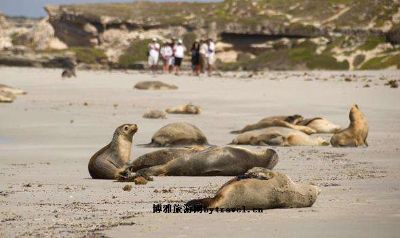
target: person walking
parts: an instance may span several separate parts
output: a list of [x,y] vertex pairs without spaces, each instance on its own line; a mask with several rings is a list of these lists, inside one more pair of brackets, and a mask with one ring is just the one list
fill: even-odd
[[208,76],[211,76],[213,68],[214,68],[215,58],[215,44],[211,38],[209,38],[208,41],[208,45],[207,60],[207,64]]
[[157,38],[153,38],[151,43],[149,43],[148,48],[148,63],[151,70],[154,74],[157,70],[157,67],[159,58],[159,54],[160,46],[157,42]]
[[197,76],[199,76],[200,72],[200,44],[198,40],[196,40],[193,44],[191,50],[191,60],[193,73]]
[[200,67],[201,73],[205,73],[205,72],[207,65],[208,46],[207,42],[205,40],[201,40],[200,43],[199,56],[200,62]]
[[172,57],[171,58],[171,63],[169,67],[169,71],[171,74],[174,69],[175,61],[174,63],[175,58],[176,57],[174,57],[177,44],[177,39],[174,37],[171,38],[171,43],[170,45],[172,49],[173,53]]
[[163,72],[166,73],[170,72],[170,66],[172,66],[173,50],[169,42],[165,41],[164,41],[163,45],[160,50],[161,58],[162,56],[163,66]]
[[186,49],[181,39],[179,39],[175,48],[174,57],[175,74],[178,75],[180,74],[180,69],[184,56]]

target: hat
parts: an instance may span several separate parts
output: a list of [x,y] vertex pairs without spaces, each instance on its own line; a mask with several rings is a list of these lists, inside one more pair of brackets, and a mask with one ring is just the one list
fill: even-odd
[[178,42],[180,44],[184,43],[183,42],[182,39],[179,39]]
[[154,37],[155,38],[152,38],[153,43],[154,42],[158,40]]

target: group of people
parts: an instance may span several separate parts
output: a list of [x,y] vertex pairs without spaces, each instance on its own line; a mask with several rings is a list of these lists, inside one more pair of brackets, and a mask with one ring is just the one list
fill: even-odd
[[[164,41],[161,47],[156,38],[153,38],[151,42],[148,46],[148,61],[149,67],[153,72],[157,72],[159,61],[161,59],[163,66],[163,72],[167,73],[171,73],[175,71],[176,76],[180,74],[181,66],[187,50],[183,43],[182,39],[177,40],[173,38],[170,42]],[[190,51],[192,68],[194,74],[198,76],[200,73],[204,73],[207,71],[210,76],[212,72],[215,59],[215,42],[211,39],[207,40],[195,40]]]

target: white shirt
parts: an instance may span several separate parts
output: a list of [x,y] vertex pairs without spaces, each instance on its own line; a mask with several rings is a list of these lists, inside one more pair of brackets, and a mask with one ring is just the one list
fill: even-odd
[[161,55],[164,57],[169,57],[173,56],[173,51],[171,46],[167,45],[168,46],[163,46],[160,51]]
[[159,52],[160,46],[158,43],[150,43],[149,46],[149,53],[151,57],[157,57],[159,56]]
[[215,53],[215,44],[214,42],[210,42],[208,46],[207,58],[208,57],[214,57]]
[[208,50],[208,46],[207,43],[202,43],[200,47],[199,53],[205,55],[207,55]]
[[184,58],[184,53],[186,49],[185,48],[183,45],[177,45],[175,48],[175,57],[180,58]]

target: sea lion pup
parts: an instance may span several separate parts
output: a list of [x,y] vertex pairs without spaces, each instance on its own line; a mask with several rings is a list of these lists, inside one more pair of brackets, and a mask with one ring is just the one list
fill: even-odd
[[0,92],[3,92],[10,93],[14,95],[23,95],[27,94],[27,92],[21,89],[16,88],[2,84],[0,84]]
[[302,116],[295,114],[297,115],[289,116],[277,116],[269,117],[265,118],[254,124],[250,124],[246,126],[242,129],[237,131],[231,131],[232,134],[238,134],[243,133],[249,131],[261,129],[271,127],[285,127],[301,131],[307,134],[311,134],[316,133],[316,131],[310,127],[301,125],[297,125],[297,123],[304,119],[303,118]]
[[[274,150],[269,149],[259,152],[253,152],[245,148],[225,146],[226,147],[211,147],[198,151],[187,151],[179,154],[164,164],[157,165],[147,168],[141,169],[136,173],[141,176],[221,176],[234,176],[242,174],[254,167],[260,167],[272,169],[278,163],[278,155]],[[161,156],[160,160],[165,160]]]
[[222,208],[253,209],[294,208],[311,207],[315,202],[320,192],[318,187],[311,185],[294,183],[287,175],[279,172],[269,170],[265,168],[253,168],[246,173],[231,180],[224,184],[217,192],[213,198],[198,199],[189,201],[186,205],[192,208]]
[[165,126],[160,129],[153,135],[151,143],[146,146],[160,147],[179,146],[202,145],[208,145],[207,139],[201,130],[195,126],[191,124],[187,123],[172,123]]
[[304,120],[299,122],[298,125],[306,126],[315,130],[317,134],[318,133],[334,133],[338,132],[341,128],[341,126],[335,124],[324,118],[318,117],[314,117],[316,118],[306,119]]
[[88,165],[88,169],[90,174],[93,179],[117,179],[120,174],[124,172],[127,166],[128,162],[130,158],[133,135],[137,132],[138,128],[136,124],[125,124],[118,127],[115,131],[111,142],[93,155],[90,160]]
[[143,115],[143,118],[150,119],[166,119],[166,113],[162,111],[158,110],[152,110],[148,112]]
[[261,145],[284,146],[310,146],[329,145],[329,143],[323,139],[319,137],[315,138],[308,135],[300,131],[289,128],[281,127],[270,127],[258,130],[250,131],[240,134],[233,140],[231,144]]
[[192,104],[187,104],[185,105],[181,105],[179,106],[166,109],[166,112],[170,114],[200,114],[201,110],[200,107],[196,106]]
[[174,90],[178,89],[178,87],[174,85],[165,83],[160,81],[143,81],[139,82],[133,87],[140,90]]
[[333,135],[330,142],[331,142],[332,146],[337,147],[349,147],[368,146],[367,139],[369,129],[367,120],[363,113],[359,109],[358,105],[353,105],[351,109],[349,114],[350,124],[347,128],[340,131]]

